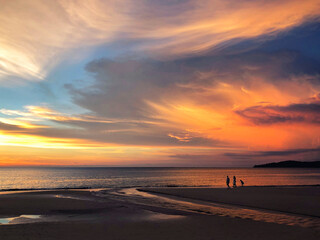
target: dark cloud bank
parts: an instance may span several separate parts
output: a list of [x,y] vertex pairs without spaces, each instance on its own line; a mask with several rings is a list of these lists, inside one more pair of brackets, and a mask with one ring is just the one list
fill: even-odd
[[285,106],[255,106],[241,110],[236,111],[236,113],[258,125],[263,124],[291,123],[301,123],[320,124],[320,101],[313,103],[308,103],[292,104]]

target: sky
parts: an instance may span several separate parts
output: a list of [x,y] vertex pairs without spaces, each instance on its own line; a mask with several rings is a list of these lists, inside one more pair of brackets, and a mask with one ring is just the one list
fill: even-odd
[[0,0],[0,166],[147,166],[226,167],[248,167],[262,163],[289,160],[311,161],[320,160],[320,2],[316,0],[169,0],[57,0],[53,1],[37,0]]

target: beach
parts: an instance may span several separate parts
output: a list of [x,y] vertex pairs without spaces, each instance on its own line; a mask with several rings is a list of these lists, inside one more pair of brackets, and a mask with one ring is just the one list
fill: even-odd
[[140,189],[145,191],[187,198],[215,202],[259,208],[291,213],[320,217],[320,186],[265,186],[255,187],[252,186],[248,187],[241,187],[226,189],[228,188],[147,188]]
[[319,218],[320,188],[316,186],[306,186],[304,187],[245,187],[236,189],[208,188],[178,188],[174,187],[133,189],[59,190],[32,191],[20,192],[1,192],[0,200],[0,239],[125,239],[238,239],[320,239]]

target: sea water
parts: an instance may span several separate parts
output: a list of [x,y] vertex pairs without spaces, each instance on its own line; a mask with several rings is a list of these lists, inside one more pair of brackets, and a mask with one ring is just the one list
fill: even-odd
[[241,178],[247,186],[278,185],[316,185],[320,184],[320,169],[274,169],[266,168],[262,169],[248,168],[134,168],[78,167],[2,167],[0,170],[0,190],[18,190],[41,189],[72,188],[100,188],[160,186],[213,187],[224,187],[227,174],[232,179],[233,175],[237,177],[238,185]]

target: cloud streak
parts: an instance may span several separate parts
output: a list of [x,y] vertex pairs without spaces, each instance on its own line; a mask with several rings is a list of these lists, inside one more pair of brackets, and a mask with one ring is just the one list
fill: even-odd
[[130,51],[129,43],[135,45],[134,51],[164,58],[175,58],[212,49],[222,48],[243,39],[256,38],[265,35],[272,35],[299,25],[308,20],[319,17],[320,11],[318,0],[306,0],[302,6],[299,0],[267,1],[225,1],[221,0],[191,1],[142,1],[138,3],[127,0],[106,2],[101,0],[80,1],[55,1],[45,2],[38,0],[27,1],[19,0],[3,1],[0,11],[0,78],[5,81],[10,76],[17,76],[23,79],[34,80],[44,79],[48,72],[57,64],[73,54],[77,58],[76,49],[98,46],[102,44],[112,44],[120,41],[121,48]]
[[224,156],[229,157],[235,159],[243,160],[256,159],[261,159],[265,161],[267,160],[265,159],[271,158],[283,160],[294,160],[292,159],[299,160],[319,160],[320,154],[320,148],[309,148],[303,149],[299,148],[297,149],[293,149],[274,151],[256,151],[241,153],[224,153]]
[[[212,144],[222,144],[212,139],[207,139],[191,133],[185,133],[188,137],[187,141],[183,141],[183,137],[176,136],[182,136],[179,129],[163,125],[158,121],[139,120],[129,119],[115,119],[90,115],[69,115],[58,112],[47,107],[33,106],[25,106],[26,111],[20,111],[4,109],[0,110],[4,117],[0,117],[0,130],[4,136],[6,135],[11,139],[15,134],[17,139],[40,137],[41,141],[46,142],[46,138],[50,143],[51,139],[59,139],[63,142],[73,142],[72,147],[94,147],[119,146],[185,146],[208,146]],[[52,147],[56,146],[53,142]],[[61,146],[60,142],[57,147]]]
[[301,123],[320,124],[320,102],[316,103],[304,103],[292,104],[285,106],[255,106],[251,107],[241,110],[236,111],[236,113],[252,122],[256,124],[266,124],[289,123]]

